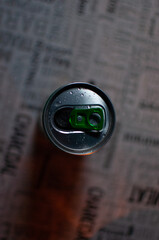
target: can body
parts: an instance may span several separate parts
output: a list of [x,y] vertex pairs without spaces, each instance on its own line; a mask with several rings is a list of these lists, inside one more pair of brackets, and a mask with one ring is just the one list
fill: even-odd
[[42,117],[44,130],[49,139],[59,148],[69,153],[79,155],[83,155],[90,154],[98,150],[101,146],[107,142],[112,134],[115,124],[115,114],[113,106],[110,100],[105,93],[95,86],[90,84],[84,83],[73,83],[60,88],[53,93],[49,98],[46,103],[44,108]]

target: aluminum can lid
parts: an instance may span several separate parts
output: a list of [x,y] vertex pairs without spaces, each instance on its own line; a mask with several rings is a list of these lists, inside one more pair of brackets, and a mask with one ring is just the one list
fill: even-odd
[[115,124],[115,112],[112,104],[110,100],[106,94],[101,90],[95,86],[87,83],[73,83],[57,89],[55,92],[53,92],[47,101],[44,108],[42,117],[43,121],[43,126],[46,134],[51,141],[53,143],[59,148],[69,153],[79,155],[83,155],[90,154],[96,151],[103,145],[107,142],[112,134]]

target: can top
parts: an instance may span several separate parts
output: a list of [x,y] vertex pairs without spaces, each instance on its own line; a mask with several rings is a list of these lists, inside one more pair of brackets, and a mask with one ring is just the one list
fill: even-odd
[[111,135],[113,131],[115,123],[115,114],[113,106],[110,100],[105,93],[95,86],[87,83],[73,83],[65,86],[56,90],[49,98],[46,103],[43,112],[43,123],[44,129],[46,133],[49,138],[56,146],[69,153],[80,155],[90,154],[94,152],[105,143],[107,142]]

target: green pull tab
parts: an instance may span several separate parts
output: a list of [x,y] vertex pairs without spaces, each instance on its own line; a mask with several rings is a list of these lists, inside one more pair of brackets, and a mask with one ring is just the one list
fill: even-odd
[[85,109],[74,108],[72,111],[69,118],[69,121],[72,127],[81,130],[81,129],[94,130],[100,130],[103,128],[104,120],[104,112],[102,108],[100,107],[94,107]]

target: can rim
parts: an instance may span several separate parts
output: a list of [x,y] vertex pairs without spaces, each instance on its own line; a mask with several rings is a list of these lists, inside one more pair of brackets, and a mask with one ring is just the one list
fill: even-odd
[[[57,146],[57,147],[66,152],[71,154],[78,155],[85,155],[90,154],[94,152],[98,151],[98,145],[101,147],[109,140],[112,135],[113,131],[114,131],[116,119],[115,112],[113,105],[110,99],[101,89],[96,86],[89,83],[79,82],[73,82],[75,83],[70,83],[61,87],[60,87],[53,92],[49,97],[46,102],[43,109],[42,116],[42,123],[45,133],[51,142]],[[101,97],[105,102],[108,107],[110,115],[110,123],[109,128],[106,135],[105,139],[101,142],[91,149],[90,148],[86,149],[85,150],[80,152],[80,151],[70,149],[62,144],[61,144],[56,140],[51,137],[47,128],[45,118],[45,114],[51,100],[53,101],[56,97],[56,96],[60,94],[64,91],[69,90],[71,87],[76,88],[85,88],[93,91],[101,96]]]

